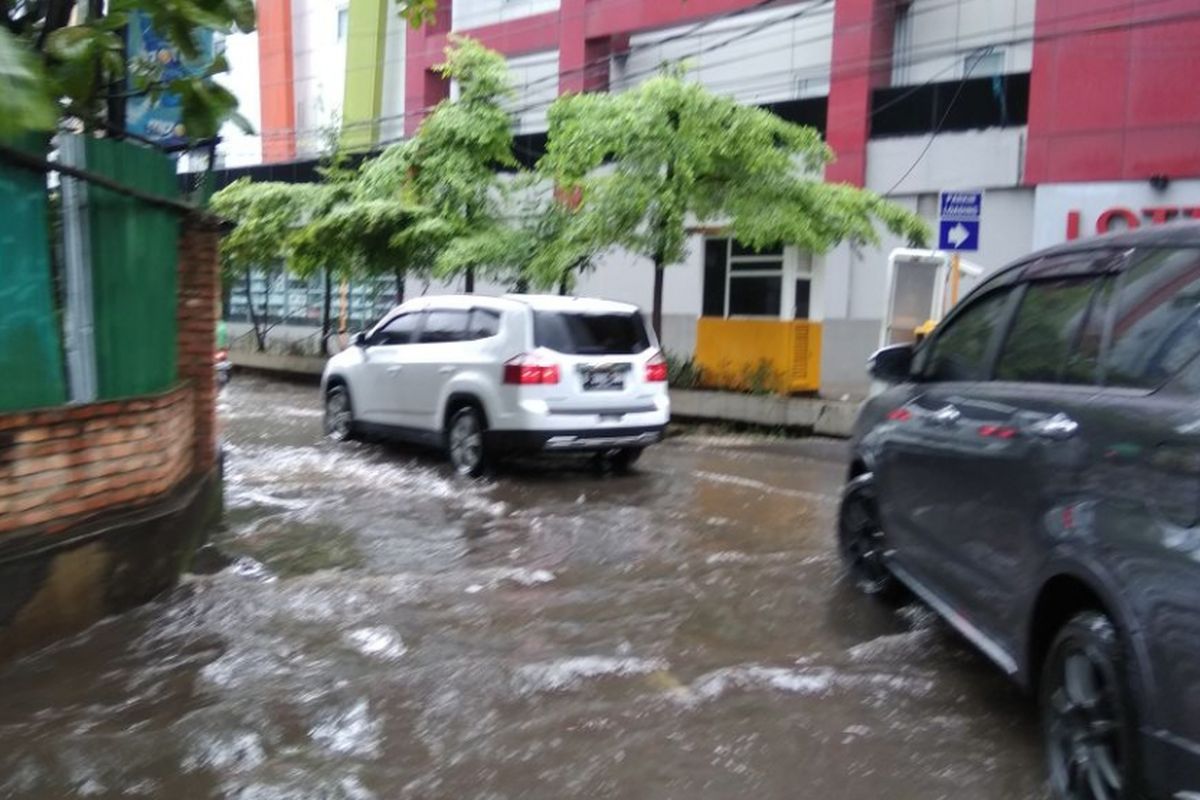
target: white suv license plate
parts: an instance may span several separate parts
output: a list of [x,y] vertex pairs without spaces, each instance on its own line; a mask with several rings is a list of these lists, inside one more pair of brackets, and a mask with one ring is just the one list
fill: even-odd
[[604,371],[594,370],[583,375],[583,390],[588,391],[619,391],[624,389],[624,374],[616,371]]

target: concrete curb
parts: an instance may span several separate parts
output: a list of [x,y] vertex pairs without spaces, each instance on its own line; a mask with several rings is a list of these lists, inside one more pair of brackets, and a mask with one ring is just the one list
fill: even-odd
[[307,356],[241,351],[228,351],[228,359],[235,368],[267,372],[319,377],[322,373],[327,359],[317,356]]
[[[676,419],[740,423],[767,427],[805,430],[817,435],[844,438],[850,435],[861,403],[808,398],[784,397],[773,395],[752,395],[732,392],[671,389],[672,415]],[[299,376],[318,377],[322,374],[326,359],[319,357],[237,351],[231,351],[228,358],[236,368],[268,373]]]
[[818,435],[844,438],[850,436],[860,405],[856,402],[831,401],[818,398],[799,398],[770,395],[753,395],[730,392],[671,389],[672,418],[692,420],[741,423],[771,427],[794,428],[809,430]]

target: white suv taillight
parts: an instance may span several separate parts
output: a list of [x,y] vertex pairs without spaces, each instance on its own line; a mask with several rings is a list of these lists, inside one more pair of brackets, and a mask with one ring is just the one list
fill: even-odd
[[648,382],[666,382],[668,379],[668,372],[667,363],[661,351],[650,358],[645,367],[645,380]]
[[504,383],[511,385],[549,385],[558,384],[560,379],[560,370],[558,365],[540,358],[535,355],[523,354],[512,358],[504,364]]

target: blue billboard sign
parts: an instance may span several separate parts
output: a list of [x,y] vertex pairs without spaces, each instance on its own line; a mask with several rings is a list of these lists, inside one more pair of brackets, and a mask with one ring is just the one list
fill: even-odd
[[[131,14],[128,26],[128,53],[131,61],[152,60],[160,67],[162,82],[203,74],[214,59],[214,36],[211,30],[202,29],[195,34],[199,53],[195,59],[185,59],[172,43],[153,29],[149,15],[139,12]],[[166,146],[182,144],[187,138],[183,123],[180,97],[164,91],[154,97],[147,95],[131,96],[126,107],[126,130],[130,133]]]

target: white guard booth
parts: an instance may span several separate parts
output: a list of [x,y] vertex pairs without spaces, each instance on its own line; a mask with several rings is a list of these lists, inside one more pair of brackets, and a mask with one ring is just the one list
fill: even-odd
[[[923,334],[928,332],[953,306],[956,301],[966,296],[979,282],[986,271],[980,266],[960,259],[957,298],[954,298],[952,255],[939,251],[898,248],[889,255],[887,306],[880,333],[879,347],[916,342]],[[872,381],[869,393],[873,397],[887,387],[878,381]]]
[[880,334],[879,347],[916,341],[929,322],[936,323],[952,308],[955,302],[968,294],[985,274],[984,268],[960,258],[957,297],[954,297],[952,259],[950,254],[940,251],[899,248],[891,252],[888,263],[888,281],[887,306]]

